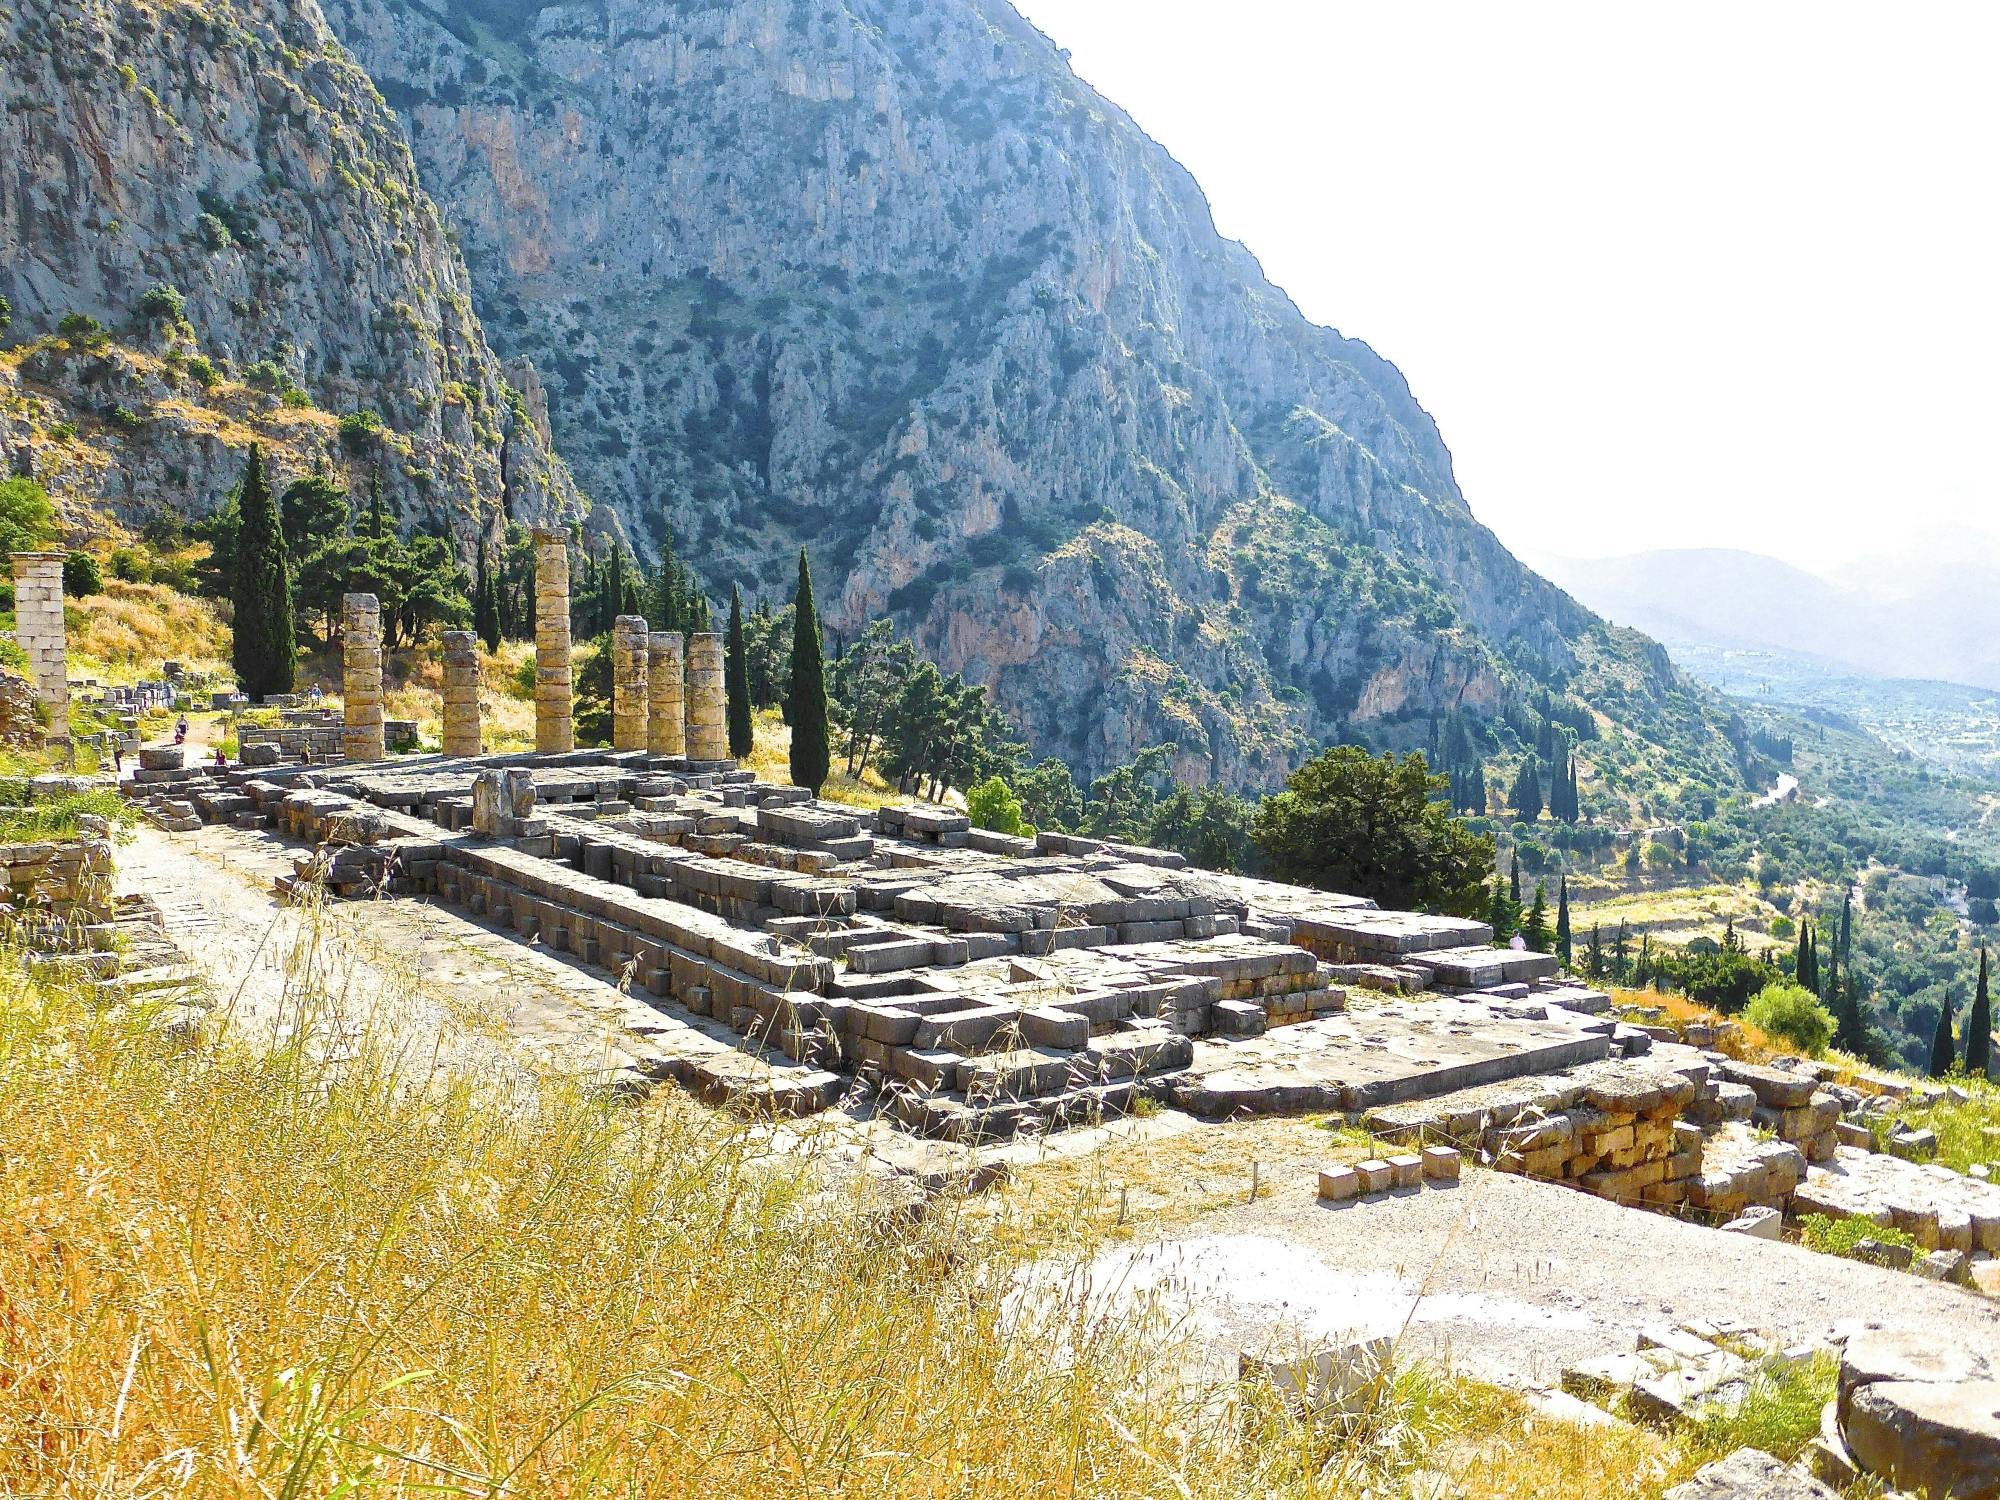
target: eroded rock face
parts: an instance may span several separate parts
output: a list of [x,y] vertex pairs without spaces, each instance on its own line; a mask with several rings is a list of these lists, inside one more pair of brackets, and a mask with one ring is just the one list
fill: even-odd
[[[680,549],[715,578],[722,559],[781,592],[801,541],[813,546],[826,621],[838,636],[889,610],[945,665],[987,685],[1041,749],[1093,771],[1167,740],[1183,777],[1269,784],[1318,741],[1361,732],[1381,744],[1422,744],[1432,715],[1457,708],[1487,715],[1552,681],[1582,694],[1614,674],[1635,714],[1686,691],[1656,648],[1606,627],[1517,563],[1467,509],[1440,434],[1396,370],[1364,344],[1307,322],[1243,247],[1218,236],[1196,183],[1002,0],[465,1],[450,10],[398,0],[328,0],[330,20],[408,124],[425,180],[461,233],[488,325],[504,351],[531,355],[549,382],[557,440],[590,489],[648,546],[670,521]],[[1677,743],[1734,777],[1715,730],[1696,708],[1671,715]]]
[[[95,319],[109,335],[41,344],[0,367],[0,455],[35,472],[74,516],[86,505],[134,523],[165,507],[199,514],[219,503],[240,474],[244,446],[263,439],[281,482],[318,458],[355,475],[378,466],[391,505],[467,539],[504,512],[527,520],[580,508],[574,485],[551,451],[538,385],[524,372],[510,384],[473,314],[467,271],[417,175],[399,124],[365,75],[334,41],[314,0],[151,6],[84,0],[69,5],[17,5],[0,12],[0,90],[14,105],[0,115],[0,290],[13,308],[7,340],[34,343],[76,313]],[[363,410],[379,417],[383,431],[340,434],[339,418]],[[180,306],[145,301],[154,288],[173,288]]]

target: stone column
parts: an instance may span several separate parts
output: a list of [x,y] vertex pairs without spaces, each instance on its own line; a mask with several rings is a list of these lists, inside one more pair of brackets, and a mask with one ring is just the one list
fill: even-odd
[[683,636],[676,632],[653,632],[648,639],[650,709],[647,748],[651,755],[677,758],[686,754]]
[[690,636],[685,686],[686,706],[686,755],[695,761],[720,761],[729,758],[725,718],[724,641],[720,633],[700,633]]
[[636,615],[620,615],[615,619],[612,639],[613,657],[613,748],[622,751],[644,751],[647,747],[649,702],[648,633],[646,620]]
[[378,598],[374,594],[345,594],[342,647],[343,717],[342,751],[349,761],[376,762],[386,759],[382,682],[382,636]]
[[48,711],[50,737],[66,739],[69,733],[65,632],[62,583],[63,554],[59,552],[17,552],[12,554],[17,623],[15,639],[27,656],[38,702]]
[[533,533],[536,557],[535,588],[536,656],[536,750],[542,753],[562,753],[574,750],[570,615],[570,594],[567,532],[558,527],[535,527]]
[[442,750],[448,756],[477,756],[482,751],[478,694],[479,680],[478,639],[474,631],[446,631],[443,637]]

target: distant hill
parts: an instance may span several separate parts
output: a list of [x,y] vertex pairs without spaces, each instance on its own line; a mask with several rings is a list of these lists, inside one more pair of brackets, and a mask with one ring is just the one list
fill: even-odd
[[1528,560],[1580,602],[1617,623],[1640,629],[1673,647],[1771,652],[1865,676],[1943,681],[2000,689],[2000,558],[1986,539],[1967,536],[1950,543],[1848,565],[1837,579],[1825,579],[1770,556],[1732,549],[1657,550],[1604,560],[1540,556]]

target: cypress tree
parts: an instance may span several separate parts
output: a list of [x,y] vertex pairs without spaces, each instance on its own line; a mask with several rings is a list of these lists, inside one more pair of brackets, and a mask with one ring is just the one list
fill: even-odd
[[1857,1057],[1868,1058],[1871,1051],[1858,989],[1850,973],[1840,991],[1833,1009],[1836,1021],[1835,1047]]
[[295,680],[296,652],[292,591],[279,511],[264,478],[260,444],[250,446],[239,494],[240,525],[237,541],[232,658],[241,691],[254,698],[292,692]]
[[1557,955],[1565,968],[1571,967],[1573,960],[1573,948],[1570,909],[1567,894],[1566,874],[1559,879],[1559,894],[1555,936],[1555,947]]
[[1533,903],[1523,923],[1521,931],[1529,949],[1538,953],[1548,951],[1550,940],[1545,882],[1537,881]]
[[1539,818],[1544,806],[1537,763],[1533,754],[1523,758],[1514,787],[1512,800],[1516,812],[1522,820],[1532,822]]
[[1512,857],[1510,869],[1509,892],[1510,899],[1517,912],[1521,905],[1521,888],[1518,850]]
[[1593,923],[1587,953],[1586,973],[1590,978],[1597,979],[1603,976],[1603,956],[1600,924]]
[[1950,995],[1947,989],[1940,1011],[1933,1039],[1929,1071],[1931,1077],[1942,1078],[1949,1074],[1955,1066],[1956,1058]]
[[1977,1079],[1989,1077],[1991,1065],[1991,1011],[1988,978],[1988,958],[1986,949],[1982,944],[1975,1000],[1965,1028],[1965,1071]]
[[1503,942],[1511,935],[1518,915],[1518,906],[1510,902],[1505,886],[1497,874],[1493,877],[1488,916],[1488,925],[1493,929],[1494,941]]
[[482,542],[478,550],[475,583],[474,610],[474,628],[489,652],[498,651],[501,637],[501,621],[497,588],[490,569],[487,550]]
[[1650,956],[1650,934],[1642,934],[1640,953],[1634,983],[1639,987],[1645,987],[1652,976]]
[[807,787],[817,794],[830,770],[829,724],[822,644],[806,550],[801,547],[796,595],[791,690],[789,702],[792,733],[790,767],[794,784]]
[[1616,977],[1623,979],[1629,974],[1627,924],[1622,918],[1617,929],[1613,953],[1614,971]]
[[726,645],[725,678],[727,730],[730,756],[740,762],[749,756],[755,743],[740,595],[740,588],[732,585]]

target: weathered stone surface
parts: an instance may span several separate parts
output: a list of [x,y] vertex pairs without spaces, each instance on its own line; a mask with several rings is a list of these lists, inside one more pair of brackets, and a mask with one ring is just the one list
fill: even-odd
[[2000,1379],[1950,1382],[1884,1380],[1858,1386],[1845,1405],[1842,1430],[1847,1446],[1863,1469],[1899,1488],[1957,1500],[1993,1500],[2000,1495]]
[[442,638],[442,711],[441,748],[444,754],[456,756],[477,756],[481,748],[478,639],[472,631],[447,631]]
[[28,659],[29,676],[34,683],[38,702],[48,717],[48,734],[64,739],[69,732],[66,648],[62,575],[65,553],[30,551],[11,553],[15,600],[15,640]]
[[563,753],[574,749],[568,532],[560,527],[536,527],[533,532],[536,562],[535,580],[536,750],[545,753]]
[[1693,1478],[1667,1491],[1663,1500],[1839,1500],[1836,1492],[1814,1478],[1760,1450],[1745,1448],[1699,1470]]

